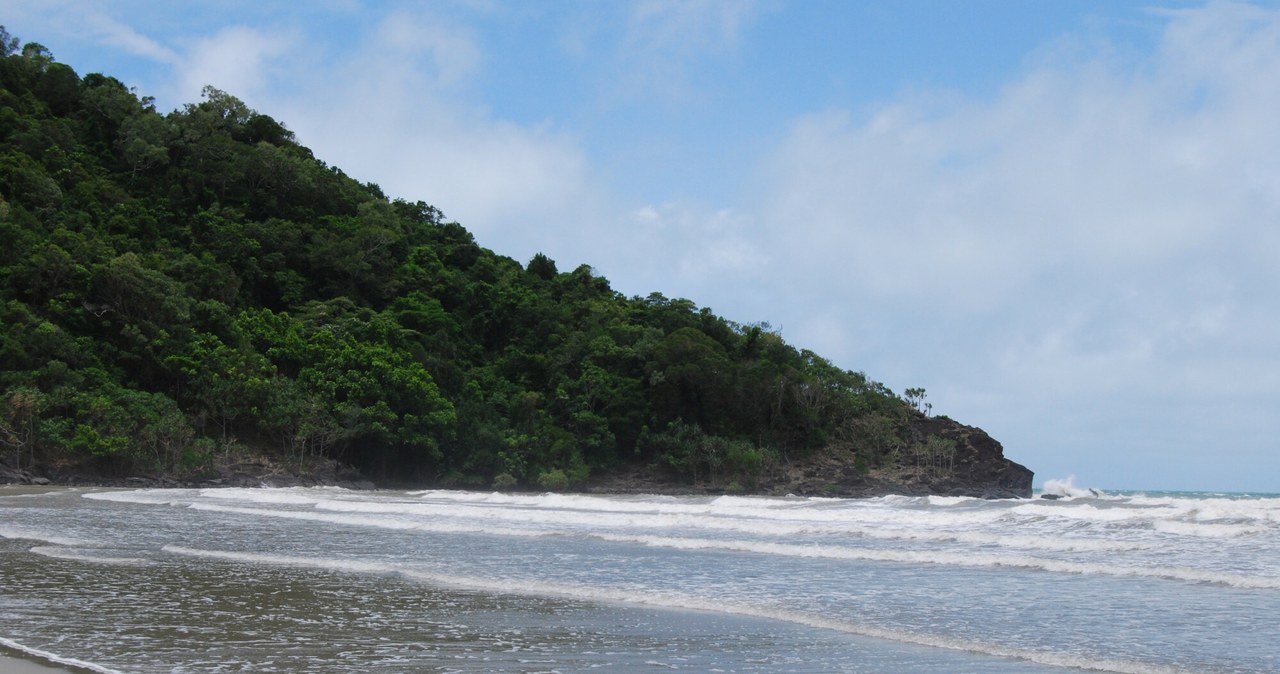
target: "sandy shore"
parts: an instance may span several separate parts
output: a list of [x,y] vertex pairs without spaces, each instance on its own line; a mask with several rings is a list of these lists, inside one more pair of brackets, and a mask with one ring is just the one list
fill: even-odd
[[57,672],[65,673],[77,671],[72,669],[46,664],[38,661],[13,657],[6,653],[0,651],[0,672],[7,674],[49,674]]

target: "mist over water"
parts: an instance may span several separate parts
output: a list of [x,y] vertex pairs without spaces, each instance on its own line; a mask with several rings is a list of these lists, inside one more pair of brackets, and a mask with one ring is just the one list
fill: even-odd
[[1196,494],[1101,494],[1066,482],[1045,486],[1057,499],[995,501],[942,497],[861,499],[544,495],[444,491],[354,492],[340,489],[0,490],[0,649],[42,659],[60,658],[102,671],[142,672],[309,671],[580,671],[591,670],[938,672],[1265,672],[1280,668],[1280,497]]

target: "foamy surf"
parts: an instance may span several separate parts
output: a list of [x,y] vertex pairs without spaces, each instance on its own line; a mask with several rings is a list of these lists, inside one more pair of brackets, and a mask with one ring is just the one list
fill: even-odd
[[[138,672],[252,670],[361,672],[384,667],[414,670],[457,657],[460,670],[642,668],[651,660],[698,671],[857,670],[857,649],[869,649],[873,672],[970,671],[1049,674],[1067,668],[1122,672],[1263,672],[1280,662],[1280,528],[1274,518],[1280,499],[1134,494],[1005,501],[927,497],[849,499],[508,494],[452,491],[411,492],[295,489],[151,489],[52,494],[35,500],[0,501],[5,538],[0,539],[0,623],[17,642],[40,645],[44,634],[76,634],[70,656],[127,670],[130,653],[151,652],[157,664]],[[190,635],[206,635],[227,648],[196,648]],[[760,636],[748,645],[730,636],[740,629]],[[11,607],[76,606],[50,613]],[[654,659],[653,647],[673,655]]]
[[46,543],[57,546],[87,546],[94,544],[81,538],[74,538],[54,533],[35,531],[24,528],[0,525],[0,538],[35,541]]
[[1251,576],[1242,574],[1187,568],[1157,566],[1145,567],[1127,567],[1039,558],[1030,556],[960,553],[956,554],[933,551],[905,551],[865,550],[815,545],[795,545],[783,543],[662,537],[627,536],[598,534],[602,540],[685,550],[713,550],[800,557],[900,563],[904,564],[958,566],[973,568],[997,568],[1006,567],[1058,573],[1123,577],[1139,577],[1197,583],[1213,583],[1242,588],[1265,589],[1280,589],[1280,578]]
[[68,547],[35,546],[29,549],[31,553],[51,558],[81,562],[127,566],[144,566],[152,563],[151,560],[139,557],[127,556],[113,556],[100,549],[87,549]]
[[1072,475],[1064,479],[1051,479],[1047,480],[1041,490],[1042,495],[1059,498],[1097,498],[1106,497],[1105,493],[1098,489],[1077,487],[1074,482],[1076,476]]

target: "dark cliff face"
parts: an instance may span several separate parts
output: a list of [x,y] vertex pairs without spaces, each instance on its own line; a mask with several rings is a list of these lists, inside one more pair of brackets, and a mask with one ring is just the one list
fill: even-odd
[[928,417],[918,414],[905,421],[906,442],[923,442],[932,437],[954,442],[955,456],[943,467],[923,468],[915,466],[910,458],[887,459],[878,467],[868,467],[859,461],[857,453],[831,448],[801,457],[793,456],[766,474],[755,485],[691,484],[683,477],[656,465],[632,464],[606,474],[595,476],[584,487],[586,491],[600,493],[648,493],[693,494],[748,493],[778,496],[788,495],[863,498],[894,494],[914,496],[943,495],[982,498],[1031,498],[1033,471],[1004,457],[1002,446],[981,429],[964,425],[945,417]]
[[907,434],[913,442],[923,441],[931,436],[954,442],[955,450],[954,459],[944,468],[917,468],[908,460],[867,470],[859,468],[855,455],[827,451],[791,463],[759,485],[761,492],[776,495],[794,494],[819,496],[870,497],[892,494],[917,496],[930,495],[967,496],[981,498],[1031,498],[1033,471],[1004,457],[1002,446],[981,429],[964,425],[945,417],[927,417],[921,414],[907,421]]
[[945,417],[918,417],[911,425],[912,431],[922,435],[935,435],[955,442],[956,452],[953,471],[948,475],[933,479],[928,483],[935,493],[993,498],[1029,498],[1032,493],[1033,472],[1024,466],[1006,458],[1001,444],[980,428],[966,426]]

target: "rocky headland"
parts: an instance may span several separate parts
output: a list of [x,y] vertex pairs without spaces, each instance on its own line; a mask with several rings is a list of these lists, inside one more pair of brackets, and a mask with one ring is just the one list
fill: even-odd
[[[632,494],[647,493],[685,495],[732,493],[781,496],[785,495],[866,498],[893,494],[913,496],[940,495],[985,498],[1029,498],[1032,494],[1033,471],[1003,456],[1003,446],[981,429],[960,424],[944,417],[921,417],[912,422],[913,431],[923,437],[931,435],[955,442],[954,459],[948,469],[895,466],[868,469],[859,466],[855,455],[829,452],[787,460],[749,487],[709,483],[691,483],[683,476],[656,464],[635,464],[593,477],[575,490],[593,493]],[[454,487],[458,486],[439,482],[407,484],[402,482],[376,483],[351,466],[327,459],[317,459],[306,464],[282,463],[263,456],[226,461],[202,475],[103,475],[84,465],[17,469],[0,460],[0,484],[130,487],[253,487],[336,486],[352,489]]]

